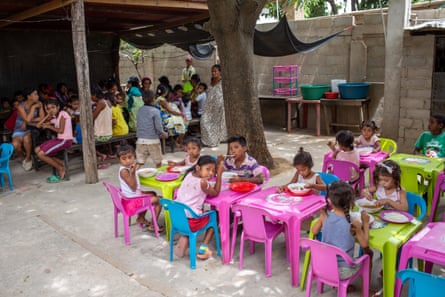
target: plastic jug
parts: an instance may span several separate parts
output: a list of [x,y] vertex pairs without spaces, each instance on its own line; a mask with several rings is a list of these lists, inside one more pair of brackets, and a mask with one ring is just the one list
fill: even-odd
[[337,92],[337,93],[339,92],[338,85],[338,84],[342,83],[346,83],[347,81],[344,79],[334,79],[332,80],[331,81],[331,91],[333,92]]

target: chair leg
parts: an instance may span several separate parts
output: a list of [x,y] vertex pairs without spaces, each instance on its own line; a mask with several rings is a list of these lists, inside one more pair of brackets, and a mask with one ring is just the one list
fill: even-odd
[[197,240],[196,235],[192,233],[189,237],[189,243],[190,261],[190,265],[191,269],[196,269],[196,246]]
[[129,221],[127,216],[125,216],[123,217],[124,233],[124,237],[125,243],[126,245],[130,245],[130,234]]
[[243,262],[244,246],[244,230],[241,234],[240,244],[240,248],[239,263],[239,269],[241,270],[243,267]]
[[7,173],[8,177],[9,185],[11,191],[12,191],[14,187],[13,186],[12,177],[10,172]]
[[4,190],[4,186],[5,187],[3,174],[0,174],[0,185],[2,189],[3,190]]
[[221,251],[220,236],[219,232],[218,227],[217,225],[214,225],[213,228],[215,240],[216,247],[217,251],[217,255],[220,257],[221,257]]
[[270,277],[271,275],[272,257],[272,241],[266,241],[265,244],[265,271],[266,277]]
[[312,281],[312,274],[311,270],[309,270],[306,286],[306,297],[310,297],[311,293]]
[[170,262],[174,261],[173,260],[173,256],[174,244],[174,238],[175,232],[172,230],[170,234]]
[[114,207],[114,225],[115,237],[118,237],[118,211],[116,207]]
[[255,242],[251,240],[249,240],[249,250],[250,254],[254,254],[255,252]]
[[230,261],[232,261],[234,257],[234,253],[236,241],[237,234],[238,220],[238,215],[235,214],[233,223],[232,234],[232,240],[230,254]]
[[153,225],[154,225],[155,233],[156,237],[159,238],[159,228],[156,216],[154,207],[152,206],[150,209],[152,217]]

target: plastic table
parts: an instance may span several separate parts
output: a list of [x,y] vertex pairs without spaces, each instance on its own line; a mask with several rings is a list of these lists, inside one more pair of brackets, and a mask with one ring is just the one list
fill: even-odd
[[291,282],[292,286],[297,287],[299,283],[299,262],[300,250],[299,246],[301,222],[314,214],[326,205],[325,197],[320,195],[310,195],[301,197],[301,202],[297,203],[284,203],[268,202],[267,197],[271,194],[276,193],[277,186],[274,186],[252,194],[238,200],[237,204],[241,204],[247,206],[251,205],[265,209],[269,214],[271,219],[281,221],[285,224],[287,246],[289,247],[290,251],[287,251],[290,257],[291,273]]

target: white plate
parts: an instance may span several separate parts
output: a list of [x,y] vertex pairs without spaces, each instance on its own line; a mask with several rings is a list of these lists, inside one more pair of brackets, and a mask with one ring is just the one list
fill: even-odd
[[228,182],[230,179],[239,176],[234,172],[227,171],[222,173],[222,180],[226,182]]
[[[359,212],[350,212],[351,221],[354,220],[358,220],[361,224],[362,222],[361,217],[361,213]],[[371,215],[369,215],[369,224],[372,224],[374,221],[375,220],[373,216]]]
[[191,166],[173,166],[175,167],[171,167],[170,170],[172,172],[178,172],[182,174],[186,172]]
[[359,153],[360,155],[364,155],[372,153],[373,149],[372,147],[368,147],[364,146],[365,147],[357,147],[356,149]]
[[305,183],[293,183],[288,185],[287,184],[287,188],[293,193],[297,194],[307,190],[309,189],[305,188]]
[[157,173],[157,169],[155,168],[141,168],[137,170],[137,175],[141,177],[146,178],[154,176]]
[[292,204],[296,204],[302,201],[302,199],[301,197],[289,196],[285,194],[277,193],[273,194],[271,194],[266,197],[266,199],[267,201],[272,203],[288,205]]
[[375,206],[377,201],[378,200],[373,200],[371,201],[365,198],[362,198],[355,201],[356,206],[360,209],[364,210],[369,213],[374,213],[379,211],[384,207],[382,206]]

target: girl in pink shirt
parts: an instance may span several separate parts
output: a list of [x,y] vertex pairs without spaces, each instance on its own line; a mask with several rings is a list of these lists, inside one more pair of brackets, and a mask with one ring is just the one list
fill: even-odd
[[[360,156],[358,151],[354,149],[354,137],[352,132],[348,130],[340,130],[336,135],[336,144],[331,141],[328,142],[328,146],[330,147],[333,152],[332,158],[337,160],[348,161],[353,163],[360,167]],[[351,172],[351,176],[350,181],[355,181],[359,177],[359,173],[354,171],[355,172]],[[338,143],[338,149],[336,146]]]
[[56,169],[59,176],[54,175],[47,178],[47,182],[52,183],[56,183],[65,179],[65,169],[63,160],[57,158],[56,156],[58,152],[71,147],[73,136],[71,118],[68,113],[60,109],[59,103],[57,100],[49,99],[46,102],[47,115],[37,124],[37,128],[48,129],[57,133],[57,138],[48,140],[43,143],[39,146],[35,148],[35,153],[40,159]]

